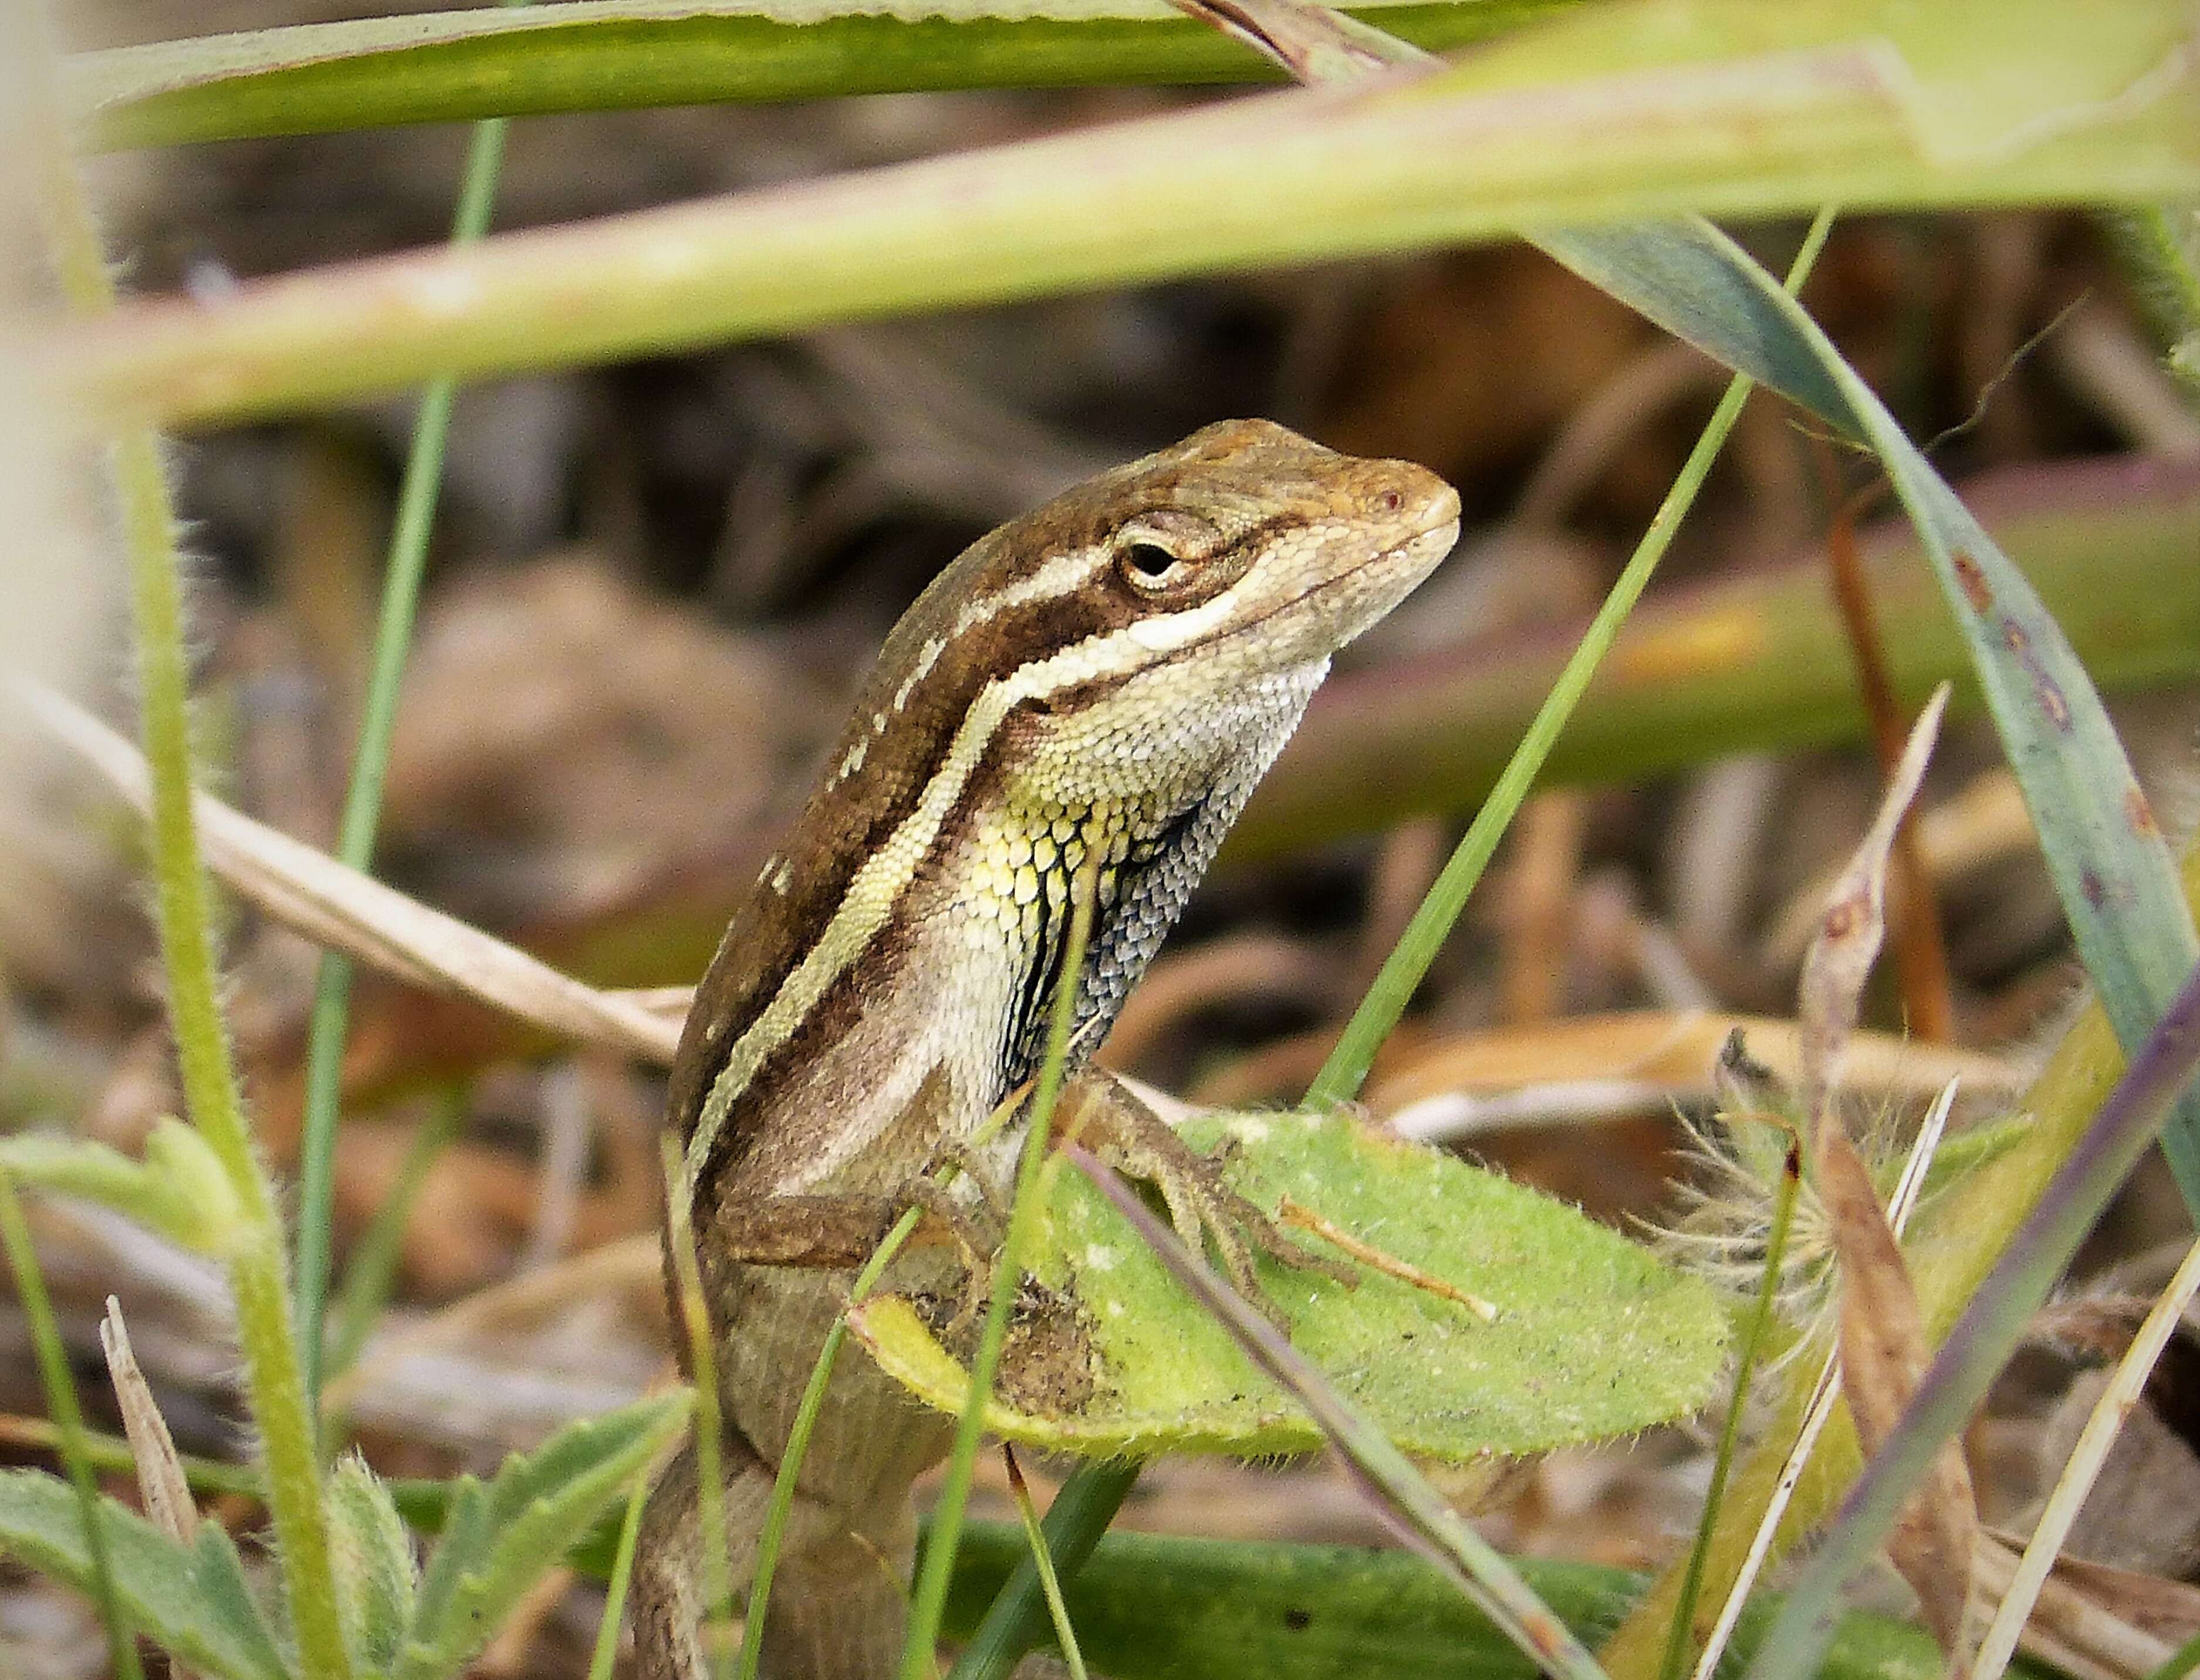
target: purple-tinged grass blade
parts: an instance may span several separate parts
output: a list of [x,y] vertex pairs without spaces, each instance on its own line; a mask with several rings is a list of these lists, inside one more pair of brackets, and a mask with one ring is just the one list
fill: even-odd
[[[2082,962],[2127,1053],[2146,1038],[2200,952],[2171,857],[2091,679],[2034,592],[1797,301],[1723,233],[1699,220],[1536,235],[1538,243],[1560,261],[1666,328],[1866,442],[1875,452],[1919,535],[1969,649],[1979,683],[2022,790]],[[2163,1147],[2189,1206],[2200,1215],[2200,1095],[2187,1096],[2162,1131]]]

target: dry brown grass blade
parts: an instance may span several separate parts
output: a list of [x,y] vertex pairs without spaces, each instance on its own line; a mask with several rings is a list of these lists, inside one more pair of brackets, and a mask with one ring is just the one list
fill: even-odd
[[[1812,1138],[1814,1174],[1840,1268],[1840,1349],[1845,1389],[1864,1452],[1872,1453],[1888,1435],[1915,1390],[1931,1355],[1913,1285],[1869,1171],[1842,1126],[1834,1103],[1864,986],[1883,942],[1886,873],[1898,826],[1922,779],[1949,692],[1942,687],[1913,729],[1875,818],[1837,884],[1805,963],[1801,985],[1802,1089]],[[1951,1676],[1969,1673],[1972,1648],[1972,1574],[1978,1537],[1975,1500],[1959,1446],[1952,1443],[1940,1453],[1899,1521],[1889,1550],[1895,1566],[1918,1595],[1924,1619],[1941,1647]]]
[[[1395,1122],[1410,1109],[1468,1096],[1589,1081],[1630,1081],[1646,1087],[1644,1105],[1654,1109],[1669,1100],[1711,1095],[1711,1073],[1723,1045],[1736,1030],[1743,1033],[1751,1055],[1792,1089],[1801,1080],[1801,1035],[1793,1021],[1722,1011],[1640,1011],[1592,1016],[1447,1037],[1405,1049],[1385,1062],[1366,1100],[1374,1114]],[[1843,1074],[1846,1087],[1874,1099],[1928,1100],[1951,1079],[1960,1079],[1967,1098],[1989,1102],[2010,1100],[2023,1087],[2028,1069],[2018,1060],[1945,1046],[1916,1045],[1892,1034],[1866,1030],[1852,1035]],[[1237,1098],[1203,1090],[1202,1095],[1226,1103]]]
[[[656,992],[633,998],[592,988],[455,918],[443,915],[200,793],[195,808],[208,865],[224,882],[273,918],[318,943],[415,984],[466,997],[520,1018],[557,1037],[604,1047],[657,1063],[670,1062],[681,1027]],[[138,810],[147,808],[145,764],[137,748],[64,697],[28,680],[13,685],[26,707],[51,734],[88,761]]]
[[[2154,1673],[2200,1625],[2200,1587],[2066,1556],[2058,1558],[2033,1608],[2022,1640],[2022,1649],[2082,1680],[2140,1680]],[[1975,1558],[1975,1583],[1982,1598],[1997,1601],[2010,1589],[2019,1563],[2019,1546],[2012,1537],[1991,1531],[1982,1535]]]
[[176,1540],[189,1542],[196,1531],[200,1517],[170,1431],[132,1350],[118,1300],[110,1294],[99,1329],[100,1340],[137,1471],[148,1518]]

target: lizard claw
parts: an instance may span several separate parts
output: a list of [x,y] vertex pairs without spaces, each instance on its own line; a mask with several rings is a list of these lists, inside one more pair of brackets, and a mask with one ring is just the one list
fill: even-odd
[[1180,1238],[1197,1253],[1206,1253],[1209,1242],[1232,1285],[1287,1336],[1289,1321],[1260,1284],[1255,1264],[1256,1254],[1293,1269],[1312,1273],[1350,1288],[1357,1285],[1359,1275],[1352,1267],[1290,1241],[1272,1217],[1229,1185],[1224,1170],[1242,1147],[1237,1139],[1228,1139],[1207,1155],[1192,1149],[1160,1116],[1122,1085],[1086,1080],[1080,1128],[1097,1155],[1128,1176],[1154,1185]]

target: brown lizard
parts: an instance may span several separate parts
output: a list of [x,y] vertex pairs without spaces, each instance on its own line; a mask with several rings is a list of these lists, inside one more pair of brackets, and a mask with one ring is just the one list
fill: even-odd
[[[1449,551],[1457,533],[1456,493],[1417,465],[1340,455],[1267,421],[1235,421],[1097,477],[980,539],[943,571],[892,630],[816,789],[728,928],[688,1016],[670,1080],[668,1123],[685,1143],[685,1175],[718,1368],[729,1544],[736,1592],[748,1578],[770,1484],[819,1345],[845,1304],[849,1275],[914,1200],[936,1210],[967,1250],[1018,1139],[1017,1127],[965,1159],[974,1133],[1036,1068],[1066,946],[1072,885],[1097,847],[1097,908],[1074,998],[1074,1060],[1081,1066],[1173,923],[1235,817],[1290,734],[1336,651],[1389,611]],[[943,1455],[952,1429],[853,1351],[842,1357],[804,1463],[762,1648],[764,1673],[820,1680],[865,1680],[892,1671],[902,1643],[914,1478]],[[693,1449],[671,1465],[653,1493],[639,1553],[635,1624],[643,1673],[691,1680],[704,1673]],[[1202,1227],[1242,1283],[1251,1278],[1247,1239],[1289,1259],[1295,1250],[1143,1108],[1101,1088],[1118,1154]],[[939,1244],[898,1260],[887,1279],[906,1289],[958,1269]],[[926,1174],[951,1161],[968,1168],[959,1204],[933,1189]]]

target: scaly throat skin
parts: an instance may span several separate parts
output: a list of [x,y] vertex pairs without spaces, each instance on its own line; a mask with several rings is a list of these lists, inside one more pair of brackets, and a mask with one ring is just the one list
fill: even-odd
[[[1098,1043],[1342,646],[1386,612],[1448,553],[1456,535],[1457,496],[1420,467],[1336,454],[1267,421],[1226,422],[1081,486],[978,541],[939,576],[892,633],[818,787],[728,931],[688,1018],[671,1078],[668,1121],[685,1142],[686,1178],[720,1361],[723,1409],[767,1484],[818,1345],[842,1304],[845,1278],[922,1174],[961,1147],[1035,1065],[1067,941],[1070,884],[1097,849],[1099,889],[1093,934],[1076,986],[1075,1062]],[[768,1671],[855,1680],[896,1637],[899,1597],[877,1595],[878,1557],[904,1551],[908,1481],[944,1447],[943,1425],[852,1355],[843,1360],[802,1477],[809,1507],[786,1555],[765,1649]],[[673,1578],[693,1519],[660,1494],[651,1519],[660,1567],[645,1570],[645,1670],[686,1674],[694,1652],[676,1627],[693,1589]],[[805,1613],[799,1596],[832,1598],[836,1613]]]

